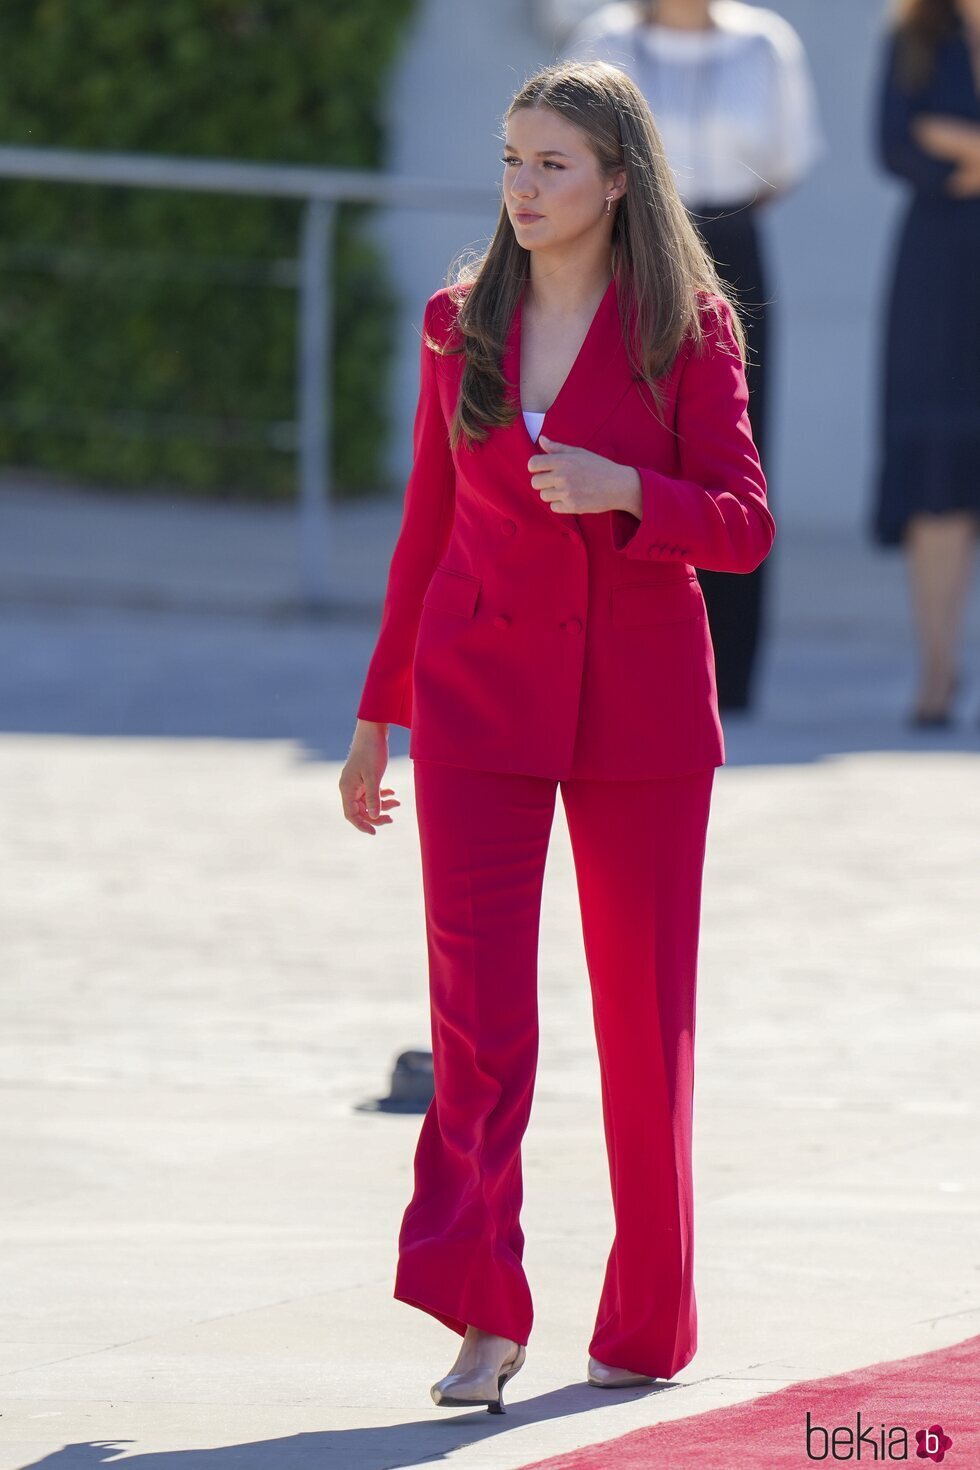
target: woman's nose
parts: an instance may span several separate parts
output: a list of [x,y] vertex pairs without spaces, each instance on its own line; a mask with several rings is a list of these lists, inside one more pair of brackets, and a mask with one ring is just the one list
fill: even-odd
[[519,174],[516,179],[512,181],[512,194],[523,202],[533,199],[534,195],[534,189],[532,184],[526,185],[523,184],[522,178]]

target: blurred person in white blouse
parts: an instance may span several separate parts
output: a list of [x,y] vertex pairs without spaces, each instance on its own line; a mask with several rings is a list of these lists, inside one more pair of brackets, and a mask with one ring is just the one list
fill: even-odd
[[[568,57],[603,60],[622,67],[638,85],[651,105],[681,197],[724,279],[734,287],[743,316],[748,343],[749,418],[770,486],[766,452],[766,379],[771,291],[768,267],[757,223],[758,208],[797,185],[827,150],[811,74],[801,39],[787,20],[770,9],[736,0],[626,0],[603,6],[573,29],[562,51]],[[747,576],[697,569],[707,607],[715,654],[719,707],[729,711],[750,708],[762,619],[762,594],[767,561]]]

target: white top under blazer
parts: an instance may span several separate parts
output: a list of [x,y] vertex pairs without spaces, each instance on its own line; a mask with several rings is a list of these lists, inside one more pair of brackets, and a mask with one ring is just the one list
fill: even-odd
[[545,412],[525,411],[523,413],[524,420],[531,438],[536,441],[540,434],[545,416]]
[[746,204],[759,193],[759,180],[783,188],[797,183],[828,150],[820,122],[815,88],[803,44],[790,22],[772,10],[737,0],[711,0],[712,27],[700,31],[640,22],[636,5],[624,1],[603,6],[573,29],[563,49],[568,59],[609,61],[626,71],[650,103],[681,198],[688,204]]

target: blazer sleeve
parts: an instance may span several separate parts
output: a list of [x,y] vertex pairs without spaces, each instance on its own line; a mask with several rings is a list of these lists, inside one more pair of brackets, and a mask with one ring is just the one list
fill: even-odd
[[917,189],[927,193],[949,195],[944,185],[957,166],[955,160],[941,158],[928,152],[919,145],[910,131],[910,125],[917,111],[942,111],[941,107],[916,106],[914,97],[899,82],[897,74],[898,39],[893,33],[886,46],[878,92],[877,131],[876,143],[879,162],[885,170],[909,182]]
[[[412,727],[412,669],[424,594],[448,543],[455,512],[455,470],[437,382],[434,351],[426,346],[424,334],[421,349],[419,394],[413,429],[413,464],[406,487],[400,530],[391,558],[378,636],[370,659],[357,711],[358,719]],[[426,303],[424,318],[425,333],[441,340],[435,321],[437,294]]]
[[642,518],[622,509],[611,512],[612,547],[633,560],[681,561],[706,570],[751,573],[769,555],[775,536],[775,522],[767,504],[767,485],[749,423],[746,375],[731,323],[731,306],[721,297],[721,320],[705,320],[705,342],[700,349],[693,346],[681,369],[677,392],[676,428],[679,438],[680,478],[643,465],[635,465],[641,480]]

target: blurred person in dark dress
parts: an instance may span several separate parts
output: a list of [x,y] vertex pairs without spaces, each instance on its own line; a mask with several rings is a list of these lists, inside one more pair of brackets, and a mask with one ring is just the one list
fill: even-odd
[[950,724],[954,697],[962,685],[959,647],[980,522],[980,0],[899,0],[886,35],[879,93],[877,144],[881,165],[913,186],[899,225],[891,266],[883,344],[880,457],[869,530],[879,546],[904,548],[919,651],[919,688],[907,721],[920,728]]
[[[771,357],[769,273],[758,219],[759,207],[798,184],[827,149],[818,114],[815,91],[802,42],[789,22],[769,8],[736,0],[631,0],[602,6],[573,29],[563,54],[581,59],[599,59],[620,66],[632,77],[651,105],[681,197],[722,278],[735,288],[748,342],[749,419],[772,494],[772,477],[767,456],[767,363]],[[763,619],[763,590],[768,573],[765,563],[747,576],[697,568],[707,608],[715,657],[719,710],[732,711],[749,709]]]

